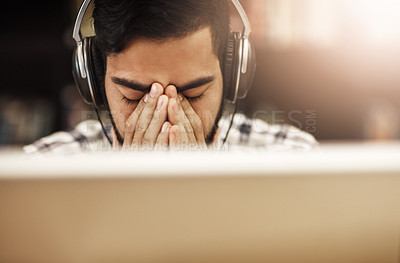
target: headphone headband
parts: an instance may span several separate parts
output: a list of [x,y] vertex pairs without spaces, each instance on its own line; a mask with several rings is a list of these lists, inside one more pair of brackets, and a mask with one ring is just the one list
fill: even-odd
[[84,1],[79,11],[74,27],[73,34],[73,38],[77,43],[77,44],[82,42],[82,38],[80,30],[83,19],[84,16],[91,2],[91,0],[84,0]]
[[[77,17],[74,27],[73,33],[73,37],[77,43],[77,44],[81,42],[82,42],[82,37],[80,31],[81,26],[83,19],[84,16],[92,0],[84,0],[83,4],[82,4]],[[240,0],[231,0],[241,18],[242,22],[244,26],[243,34],[243,38],[244,38],[248,39],[251,32],[252,32],[251,25],[246,13],[243,8],[239,1]]]
[[250,34],[252,32],[251,25],[246,13],[243,8],[239,1],[240,0],[232,0],[232,2],[234,5],[242,20],[244,27],[243,34],[243,38],[249,39]]

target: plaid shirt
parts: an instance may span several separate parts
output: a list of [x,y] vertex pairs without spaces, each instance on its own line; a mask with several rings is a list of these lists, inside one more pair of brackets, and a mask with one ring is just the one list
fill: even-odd
[[[230,118],[221,119],[219,123],[220,131],[217,146],[218,150],[240,150],[250,149],[265,150],[273,152],[279,152],[295,150],[306,151],[312,150],[319,147],[313,136],[290,125],[272,125],[258,119],[253,120],[248,118],[241,114],[236,114],[231,125]],[[112,147],[107,139],[99,122],[94,120],[81,122],[74,130],[67,132],[58,132],[37,141],[30,145],[24,147],[25,152],[36,156],[72,154],[97,151],[95,152],[112,150]]]

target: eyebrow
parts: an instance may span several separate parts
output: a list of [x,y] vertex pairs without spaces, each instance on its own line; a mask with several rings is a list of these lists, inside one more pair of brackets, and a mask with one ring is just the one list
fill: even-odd
[[[150,92],[151,86],[153,85],[148,85],[139,83],[122,78],[113,77],[112,80],[115,84],[126,87],[130,89],[147,93]],[[209,77],[205,77],[199,78],[187,84],[180,87],[176,86],[178,93],[179,93],[202,86],[208,84],[212,82],[216,79],[215,76],[207,76]]]

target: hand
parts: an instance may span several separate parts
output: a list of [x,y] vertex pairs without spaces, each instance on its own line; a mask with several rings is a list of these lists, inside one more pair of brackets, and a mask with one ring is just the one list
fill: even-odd
[[167,107],[169,103],[169,98],[165,95],[161,95],[164,93],[164,89],[159,83],[154,83],[149,94],[146,94],[140,101],[134,111],[125,123],[125,128],[123,149],[144,150],[163,149],[168,146],[169,135],[169,131],[171,127],[170,123],[166,121],[167,115]]
[[171,85],[166,88],[165,94],[167,94],[169,98],[168,111],[168,119],[171,123],[172,126],[169,133],[169,139],[170,149],[175,150],[206,150],[207,148],[202,121],[196,113],[186,98],[181,94],[177,94],[177,88]]

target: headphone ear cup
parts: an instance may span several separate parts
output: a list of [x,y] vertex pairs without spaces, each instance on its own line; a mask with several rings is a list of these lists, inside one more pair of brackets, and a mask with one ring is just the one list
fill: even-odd
[[230,32],[228,39],[223,70],[224,70],[224,76],[223,74],[225,96],[227,99],[232,100],[234,96],[235,92],[235,80],[237,76],[235,73],[234,67],[235,61],[238,59],[236,58],[237,50],[236,52],[237,47],[236,42],[234,38],[234,33]]
[[87,104],[92,105],[98,109],[106,105],[105,93],[104,88],[104,82],[105,66],[103,57],[95,41],[95,37],[91,37],[83,39],[83,48],[82,52],[86,65],[85,64],[86,72],[86,78],[83,78],[81,72],[79,64],[78,53],[76,48],[73,55],[73,71],[72,71],[77,88],[83,99]]
[[[77,47],[74,51],[73,55],[72,72],[75,82],[75,83],[80,94],[83,99],[87,104],[92,105],[93,103],[88,81],[88,78],[83,78],[81,72],[80,66],[79,65],[78,52]],[[82,54],[84,54],[84,50],[82,50]]]
[[240,75],[240,81],[237,99],[240,100],[244,99],[247,95],[253,83],[254,78],[256,69],[256,58],[255,49],[253,43],[249,40],[248,60],[247,65],[247,69],[246,73],[239,73]]

